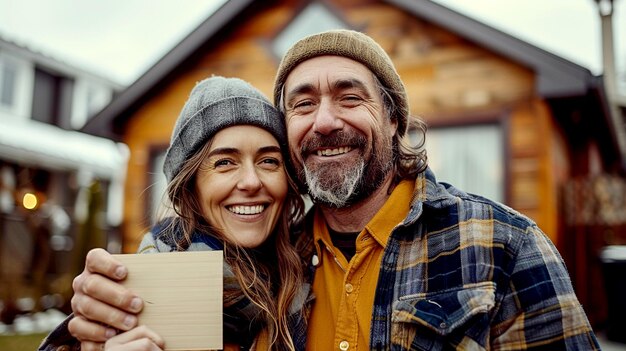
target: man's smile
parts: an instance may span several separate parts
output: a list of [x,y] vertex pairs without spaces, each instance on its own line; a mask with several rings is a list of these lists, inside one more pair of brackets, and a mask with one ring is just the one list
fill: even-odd
[[344,154],[350,152],[353,148],[349,146],[341,146],[343,147],[321,149],[317,150],[317,156],[334,156]]

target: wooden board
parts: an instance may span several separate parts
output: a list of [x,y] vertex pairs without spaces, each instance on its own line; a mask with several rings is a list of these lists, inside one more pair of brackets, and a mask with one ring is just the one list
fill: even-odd
[[144,299],[144,308],[139,317],[139,324],[146,325],[163,337],[166,343],[166,350],[213,350],[222,349],[223,269],[223,251],[199,251],[150,254],[129,254],[115,255],[113,256],[127,266],[129,273],[123,284]]

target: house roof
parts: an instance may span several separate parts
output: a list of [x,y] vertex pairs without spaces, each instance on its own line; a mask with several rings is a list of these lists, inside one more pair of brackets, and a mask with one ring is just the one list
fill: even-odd
[[119,132],[121,127],[134,109],[144,101],[150,93],[164,81],[168,79],[179,67],[193,56],[202,47],[208,42],[217,38],[219,33],[225,30],[233,23],[232,19],[246,10],[255,1],[251,0],[238,0],[236,1],[227,1],[178,44],[120,94],[108,105],[87,122],[82,130],[88,133],[119,140],[120,136]]
[[43,52],[34,49],[20,43],[15,42],[0,35],[0,51],[5,51],[26,59],[50,70],[73,77],[78,76],[87,77],[102,84],[110,87],[117,92],[123,88],[123,85],[95,72],[85,69],[74,63],[69,63],[51,56]]
[[386,0],[387,2],[395,5],[416,16],[426,20],[450,31],[491,51],[518,63],[535,71],[538,77],[536,84],[537,92],[544,98],[582,95],[586,94],[589,87],[594,81],[593,76],[589,70],[581,66],[528,43],[448,8],[431,1],[397,0]]
[[53,125],[32,120],[6,119],[0,129],[0,160],[10,160],[18,164],[56,170],[71,171],[78,170],[88,172],[97,177],[105,179],[123,178],[128,160],[128,149],[126,145],[108,139],[70,130],[66,130]]
[[[383,0],[388,3],[394,5],[415,16],[424,19],[511,60],[531,69],[536,73],[536,92],[547,99],[582,97],[592,95],[604,95],[602,80],[592,74],[588,69],[521,40],[429,0],[420,1],[408,0]],[[233,19],[260,6],[267,6],[272,1],[266,1],[262,5],[252,0],[228,1],[194,30],[174,48],[86,124],[83,131],[119,140],[125,122],[136,108],[149,97],[156,87],[165,81],[200,49],[212,41],[219,39],[220,33],[236,23]],[[615,121],[606,105],[600,108],[610,114],[603,119],[610,130],[614,145],[619,151],[626,170],[626,152],[623,148],[626,142],[623,132],[615,125]],[[599,103],[607,99],[600,97]]]

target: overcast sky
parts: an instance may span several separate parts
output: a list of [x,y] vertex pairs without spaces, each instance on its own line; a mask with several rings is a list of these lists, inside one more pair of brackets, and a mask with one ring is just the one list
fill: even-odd
[[[0,36],[28,48],[106,76],[122,84],[130,84],[208,16],[224,0],[0,0]],[[595,74],[602,74],[600,34],[600,23],[595,0],[435,0],[442,4],[537,46],[590,69]],[[626,28],[626,0],[615,0],[614,20],[616,59],[621,81],[626,80]]]

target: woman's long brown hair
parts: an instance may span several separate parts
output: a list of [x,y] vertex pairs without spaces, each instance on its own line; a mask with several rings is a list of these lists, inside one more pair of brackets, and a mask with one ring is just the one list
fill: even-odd
[[[177,215],[170,224],[171,228],[177,227],[183,234],[182,238],[177,244],[179,250],[185,250],[191,242],[193,232],[210,233],[224,242],[224,259],[230,266],[243,292],[261,311],[259,318],[263,320],[264,326],[268,331],[270,350],[295,350],[294,344],[288,329],[288,318],[290,314],[290,306],[303,282],[303,263],[290,241],[290,228],[300,220],[304,212],[304,205],[291,176],[287,173],[288,185],[288,193],[277,224],[269,238],[260,248],[246,249],[230,241],[218,230],[210,225],[204,217],[197,194],[196,184],[196,175],[209,152],[211,142],[209,141],[194,155],[187,160],[180,171],[168,185],[167,192],[171,208]],[[286,153],[283,151],[283,166],[286,172]]]

